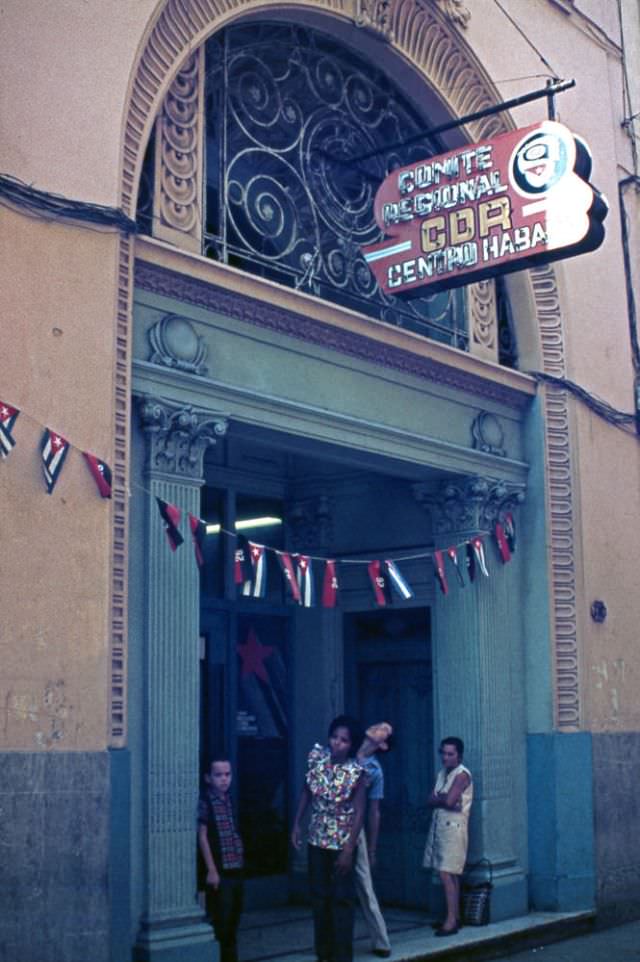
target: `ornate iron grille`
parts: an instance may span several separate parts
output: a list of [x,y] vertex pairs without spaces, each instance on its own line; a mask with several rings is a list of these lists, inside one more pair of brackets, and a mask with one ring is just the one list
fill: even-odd
[[[385,75],[324,34],[297,26],[263,23],[228,28],[208,40],[206,48],[206,186],[204,254],[215,259],[464,349],[468,346],[462,290],[448,291],[405,302],[381,292],[360,252],[361,245],[375,242],[382,236],[373,218],[373,200],[377,187],[388,171],[441,151],[441,145],[427,138],[407,148],[383,150],[415,135],[429,125],[396,90]],[[356,158],[378,149],[383,151],[363,164]]]

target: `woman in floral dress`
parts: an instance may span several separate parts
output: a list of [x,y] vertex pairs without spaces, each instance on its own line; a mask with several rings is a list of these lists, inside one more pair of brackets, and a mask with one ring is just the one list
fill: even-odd
[[292,843],[297,850],[301,848],[301,819],[311,804],[311,815],[308,833],[308,856],[310,887],[313,912],[315,949],[319,962],[352,962],[355,891],[353,864],[354,851],[363,822],[366,798],[366,788],[363,770],[354,757],[362,739],[362,730],[354,719],[343,715],[334,719],[329,728],[328,747],[315,744],[308,756],[308,768],[292,831]]

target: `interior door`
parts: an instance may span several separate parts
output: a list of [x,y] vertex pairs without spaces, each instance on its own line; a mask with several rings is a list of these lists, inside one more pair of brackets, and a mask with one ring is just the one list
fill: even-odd
[[345,628],[347,693],[349,707],[365,725],[381,721],[389,721],[394,729],[394,742],[390,752],[377,754],[385,774],[385,798],[381,805],[382,818],[378,852],[378,862],[374,877],[377,892],[384,902],[408,907],[424,906],[426,895],[426,875],[421,865],[429,818],[425,802],[433,783],[433,703],[429,608],[369,611],[347,615]]

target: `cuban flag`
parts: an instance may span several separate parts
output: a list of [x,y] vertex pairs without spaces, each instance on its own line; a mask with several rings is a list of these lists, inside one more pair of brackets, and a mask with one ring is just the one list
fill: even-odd
[[485,577],[489,577],[489,573],[487,568],[483,542],[481,538],[476,536],[467,543],[467,560],[469,575],[471,582],[475,579],[476,571],[478,568]]
[[83,455],[86,460],[87,464],[97,486],[100,494],[104,498],[111,498],[112,490],[112,475],[108,464],[89,452],[83,452]]
[[276,557],[280,566],[285,584],[287,595],[300,604],[302,599],[299,585],[297,581],[296,574],[292,559],[289,553],[276,550]]
[[249,544],[245,536],[241,534],[236,534],[236,547],[234,559],[234,584],[243,586],[243,594],[248,594],[250,590],[252,579],[252,569]]
[[391,591],[388,579],[386,577],[380,560],[373,560],[368,565],[368,573],[373,590],[376,603],[380,608],[391,604]]
[[433,556],[433,560],[436,578],[444,595],[448,595],[448,584],[445,569],[443,552],[439,550],[435,550]]
[[325,567],[322,594],[322,603],[323,607],[330,608],[336,607],[338,599],[338,591],[339,587],[336,568],[336,562],[333,560],[326,560]]
[[245,582],[243,589],[243,594],[258,598],[264,598],[266,593],[267,577],[267,560],[264,546],[248,541],[252,571],[252,579],[250,583]]
[[465,587],[465,581],[459,564],[456,546],[452,546],[446,549],[446,554],[454,567],[460,587]]
[[191,531],[195,557],[198,567],[202,567],[204,563],[204,556],[203,552],[204,544],[204,540],[206,536],[206,525],[204,521],[190,513],[188,515],[189,526]]
[[172,551],[176,551],[179,546],[183,543],[183,538],[178,529],[181,518],[181,510],[177,506],[170,504],[156,496],[156,499],[161,517],[165,523],[167,539],[170,547]]
[[300,592],[302,606],[307,607],[312,607],[315,602],[315,590],[311,557],[300,555],[294,555],[296,566],[297,581]]
[[69,441],[46,427],[41,442],[41,453],[43,470],[48,494],[52,494],[60,474],[70,446]]
[[511,560],[511,553],[509,545],[503,525],[499,522],[496,522],[495,527],[495,536],[500,556],[503,563],[506,563]]
[[385,565],[390,585],[394,592],[403,600],[408,600],[414,596],[414,593],[402,575],[396,563],[392,560],[385,560]]
[[16,443],[12,435],[12,430],[20,412],[17,408],[0,401],[0,455],[4,458],[8,457]]

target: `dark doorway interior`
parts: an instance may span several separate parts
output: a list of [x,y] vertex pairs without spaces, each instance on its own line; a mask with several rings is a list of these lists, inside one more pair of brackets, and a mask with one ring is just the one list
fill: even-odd
[[378,893],[385,903],[408,907],[424,905],[426,897],[426,874],[421,865],[428,824],[426,798],[432,786],[433,732],[433,703],[430,622],[430,609],[421,607],[400,610],[386,609],[345,614],[345,690],[348,709],[366,725],[386,720],[393,725],[395,736],[392,750],[378,754],[385,774],[385,798],[382,804],[382,822],[375,882]]

